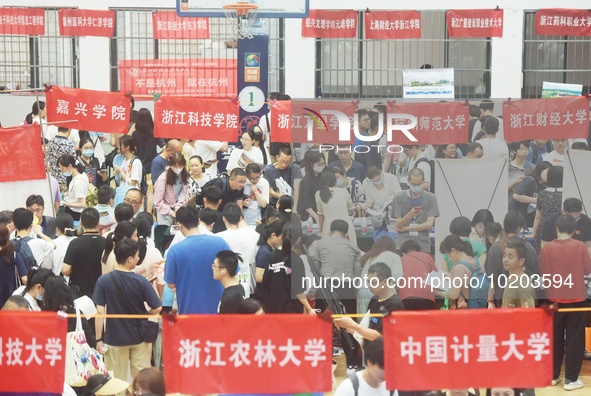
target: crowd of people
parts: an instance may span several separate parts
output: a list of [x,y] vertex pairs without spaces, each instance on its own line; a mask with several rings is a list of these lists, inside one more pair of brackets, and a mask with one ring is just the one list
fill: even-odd
[[[32,311],[76,311],[75,299],[87,295],[101,314],[157,314],[174,310],[181,314],[280,313],[315,314],[325,309],[352,314],[387,314],[399,310],[536,307],[548,301],[562,308],[587,307],[585,276],[591,275],[591,219],[584,214],[581,199],[562,196],[563,164],[566,150],[588,149],[588,141],[534,140],[507,144],[490,100],[470,106],[469,143],[437,146],[405,145],[395,153],[376,150],[355,154],[355,145],[337,145],[333,151],[324,152],[315,144],[273,143],[269,123],[254,124],[241,134],[237,148],[230,142],[155,138],[153,117],[148,109],[133,110],[128,135],[83,131],[44,125],[45,102],[36,102],[25,123],[42,123],[46,164],[52,188],[50,203],[32,192],[21,208],[0,208],[0,305],[18,303]],[[438,247],[445,260],[436,266],[430,233],[440,212],[434,186],[434,158],[466,160],[499,157],[507,159],[509,204],[505,218],[496,221],[486,207],[470,218],[458,217],[449,225],[449,234]],[[88,343],[104,354],[107,367],[114,375],[97,381],[127,380],[128,369],[136,380],[153,365],[161,369],[161,351],[139,332],[134,319],[95,319],[84,325]],[[374,394],[387,394],[383,381],[382,318],[375,318],[366,326],[350,318],[335,319],[334,341],[346,346],[347,374],[356,374],[358,389],[377,389]],[[561,382],[560,367],[566,355],[565,390],[583,387],[578,377],[584,355],[585,312],[556,313],[554,321],[554,384]],[[427,278],[439,268],[448,278],[464,280],[483,273],[491,280],[480,296],[466,284],[440,291],[424,283],[393,286],[390,280]],[[358,110],[360,135],[376,135],[387,107],[378,103],[374,108]],[[545,288],[528,281],[515,288],[500,286],[511,276],[533,279],[558,276],[572,284],[567,290],[554,283]],[[352,394],[356,380],[349,378],[335,394]],[[322,279],[350,279],[330,289]],[[359,334],[366,345],[364,359],[358,342],[350,333]],[[269,98],[284,100],[289,96],[273,92]],[[361,287],[353,286],[353,278],[365,281]],[[108,140],[113,151],[103,150]]]

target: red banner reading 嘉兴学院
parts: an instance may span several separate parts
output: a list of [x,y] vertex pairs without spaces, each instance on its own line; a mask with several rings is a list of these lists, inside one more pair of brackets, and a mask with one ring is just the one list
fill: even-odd
[[302,20],[302,37],[327,38],[352,38],[356,37],[357,33],[358,15],[357,11],[351,10],[310,10],[308,17]]
[[8,182],[43,179],[47,177],[44,161],[42,146],[40,126],[35,124],[26,126],[10,128],[0,128],[0,156],[2,159],[2,164],[0,167],[0,182]]
[[180,315],[174,320],[163,320],[163,339],[168,347],[164,356],[167,391],[172,392],[197,394],[216,393],[295,393],[331,390],[332,341],[332,323],[314,316],[290,314],[272,315]]
[[591,11],[584,9],[541,9],[535,12],[535,33],[539,35],[579,36],[591,36]]
[[450,10],[446,11],[447,28],[449,37],[502,37],[504,24],[504,13],[502,9],[473,9],[471,10]]
[[421,16],[420,11],[410,10],[412,11],[381,11],[373,10],[370,12],[365,12],[365,34],[367,39],[384,40],[395,39],[421,38]]
[[44,35],[45,31],[45,10],[41,8],[0,8],[0,35]]
[[542,309],[466,309],[462,310],[419,312],[397,312],[383,319],[386,383],[388,389],[408,390],[425,389],[453,389],[505,387],[514,388],[525,388],[544,387],[550,385],[552,379],[553,323],[551,314]]
[[114,37],[116,10],[96,10],[74,9],[59,9],[58,13],[59,17],[59,23],[60,35],[65,36],[85,36]]

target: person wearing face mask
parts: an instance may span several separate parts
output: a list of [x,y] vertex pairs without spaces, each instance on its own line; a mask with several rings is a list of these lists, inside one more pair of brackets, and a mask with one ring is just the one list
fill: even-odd
[[395,195],[401,191],[400,185],[395,175],[383,172],[381,169],[375,166],[370,166],[367,171],[367,177],[363,183],[363,191],[365,195],[365,203],[361,205],[363,209],[368,211],[371,216],[372,224],[375,229],[381,228],[388,220],[388,215],[386,211],[388,207],[392,202]]
[[67,199],[62,203],[65,208],[65,212],[70,214],[75,221],[79,221],[82,210],[86,207],[86,197],[88,190],[89,182],[84,167],[78,159],[69,155],[63,155],[58,160],[58,165],[61,171],[66,178],[71,178],[68,187],[68,194]]
[[301,217],[301,221],[306,221],[310,217],[314,218],[315,221],[318,222],[317,210],[315,196],[316,192],[322,187],[321,176],[326,167],[326,163],[324,157],[321,153],[313,151],[308,151],[305,160],[305,168],[306,174],[300,184],[299,198],[297,208],[297,210]]
[[31,312],[32,311],[38,312],[42,310],[38,303],[43,301],[44,291],[43,286],[47,280],[54,275],[52,271],[44,268],[30,270],[27,276],[27,284],[20,287],[14,291],[13,295],[19,295],[25,298],[29,304]]
[[168,170],[160,175],[154,187],[154,207],[156,208],[158,225],[155,230],[155,239],[156,247],[161,249],[162,239],[167,228],[175,222],[176,211],[187,204],[189,183],[188,182],[189,175],[186,168],[186,161],[183,155],[179,153],[173,153],[169,159],[169,166]]
[[396,220],[397,244],[401,244],[410,239],[414,239],[419,243],[422,252],[428,253],[432,253],[429,233],[434,224],[435,218],[439,216],[438,206],[436,196],[432,193],[423,190],[424,174],[422,170],[418,168],[414,168],[409,171],[408,175],[409,189],[398,193],[394,197],[393,202],[392,215]]
[[351,198],[352,202],[355,204],[359,215],[361,215],[362,206],[365,202],[365,197],[364,190],[362,184],[362,179],[358,179],[354,177],[350,177],[346,176],[345,171],[338,167],[334,167],[330,169],[335,175],[337,179],[336,182],[336,187],[346,189]]
[[106,168],[99,161],[94,155],[95,147],[91,139],[87,137],[81,139],[79,146],[80,148],[80,154],[77,159],[81,162],[85,169],[85,172],[88,178],[89,182],[98,188],[104,184],[107,180]]

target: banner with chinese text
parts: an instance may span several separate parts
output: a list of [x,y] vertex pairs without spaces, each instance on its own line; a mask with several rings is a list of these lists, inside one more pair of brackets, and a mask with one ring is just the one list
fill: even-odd
[[171,95],[214,97],[237,97],[237,83],[236,79],[237,67],[237,59],[231,59],[221,58],[219,59],[169,59],[147,60],[125,60],[119,61],[119,90],[126,93],[131,91],[135,95],[149,95],[156,93]]
[[[0,384],[0,392],[46,393],[62,394],[64,390],[67,319],[52,312],[0,311],[0,370],[2,377]],[[33,373],[41,373],[34,376]]]
[[40,8],[0,8],[0,35],[44,35],[45,31],[45,10]]
[[421,38],[421,15],[419,11],[379,11],[373,10],[370,12],[365,12],[365,34],[367,39],[383,40],[394,39]]
[[239,114],[239,104],[231,99],[198,98],[186,97],[162,96],[154,103],[154,133],[155,137],[200,140],[212,140],[234,142],[238,140]]
[[179,17],[175,11],[157,11],[152,13],[153,29],[153,33],[154,39],[206,39],[210,38],[210,33],[209,18],[189,17]]
[[587,138],[589,125],[589,100],[584,97],[561,97],[555,98],[511,100],[503,102],[503,123],[504,137],[507,142],[513,142],[531,139]]
[[319,391],[327,392],[331,390],[332,354],[332,324],[314,316],[290,314],[275,315],[180,315],[174,320],[163,320],[163,341],[168,347],[164,356],[165,374],[168,392],[189,394],[230,393],[295,393]]
[[116,10],[97,10],[67,9],[58,10],[60,35],[65,36],[85,36],[114,37]]
[[[393,129],[392,139],[388,138],[388,142],[402,145],[413,143],[438,145],[452,143],[466,143],[468,139],[469,107],[460,102],[447,102],[403,103],[388,102],[387,112],[389,129]],[[408,126],[403,128],[404,124]]]
[[0,128],[0,158],[2,158],[2,164],[0,167],[0,182],[11,182],[15,181],[43,179],[47,177],[42,146],[40,126],[35,124],[22,127],[6,128]]
[[53,86],[46,92],[47,110],[47,120],[53,122],[76,120],[63,125],[71,128],[101,132],[116,133],[127,133],[129,127],[131,107],[131,101],[129,97],[121,93],[68,88]]
[[302,37],[325,38],[353,38],[357,36],[357,27],[358,13],[354,10],[340,10],[336,11],[328,10],[310,10],[308,17],[302,20]]
[[503,9],[474,9],[472,10],[450,10],[446,11],[447,28],[449,37],[470,37],[474,38],[503,37],[504,15]]
[[432,311],[427,315],[420,312],[397,312],[383,319],[386,385],[388,389],[408,390],[425,389],[455,389],[504,387],[515,388],[532,388],[549,386],[552,379],[553,323],[551,315],[542,309],[507,309],[483,310],[465,309],[464,310]]
[[541,9],[535,12],[535,33],[539,35],[579,36],[591,36],[591,11],[584,9]]

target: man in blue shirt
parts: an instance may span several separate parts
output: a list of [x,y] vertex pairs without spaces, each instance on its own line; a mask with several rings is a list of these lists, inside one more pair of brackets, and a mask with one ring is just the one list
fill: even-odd
[[179,314],[215,314],[223,292],[223,286],[212,277],[212,265],[218,252],[222,250],[231,250],[230,246],[219,236],[201,234],[198,228],[199,224],[198,210],[193,207],[182,207],[177,211],[176,216],[180,231],[186,239],[170,248],[165,266],[164,279],[170,288],[176,290]]
[[337,167],[341,169],[345,172],[347,177],[351,177],[356,179],[363,183],[366,177],[366,172],[364,166],[360,163],[352,159],[352,147],[349,145],[338,145],[335,151],[337,155],[339,160],[333,162],[328,165],[329,170],[335,167]]
[[168,165],[168,161],[172,155],[172,154],[176,152],[181,153],[183,145],[179,141],[175,139],[171,139],[162,150],[159,155],[155,157],[152,161],[151,166],[151,172],[153,184],[155,184],[158,178],[165,170]]

